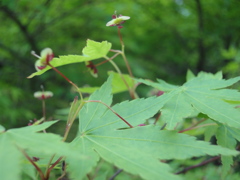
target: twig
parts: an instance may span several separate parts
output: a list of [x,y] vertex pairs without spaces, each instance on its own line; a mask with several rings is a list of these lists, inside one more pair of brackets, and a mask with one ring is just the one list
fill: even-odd
[[153,124],[156,125],[156,124],[159,119],[161,115],[161,113],[160,111],[158,115],[157,115]]
[[48,180],[50,175],[51,170],[60,162],[63,157],[60,157],[56,162],[52,164],[52,166],[48,168],[46,175],[46,180]]
[[165,124],[159,129],[162,130],[166,127],[167,123],[163,123]]
[[45,180],[44,174],[40,168],[38,166],[28,155],[24,150],[17,146],[18,148],[29,161],[35,168],[38,172],[40,176],[41,180]]
[[118,170],[117,170],[115,174],[113,176],[108,179],[110,180],[114,180],[115,177],[120,174],[123,170],[124,169],[120,169]]
[[196,126],[206,120],[208,119],[205,118],[201,120],[196,123],[190,127],[186,129],[180,131],[177,133],[180,133],[190,130],[194,129]]
[[123,121],[131,128],[133,128],[133,126],[122,117],[117,113],[109,106],[103,102],[98,100],[89,100],[84,102],[95,102],[100,103],[104,105],[109,109],[117,116]]
[[180,174],[185,173],[190,170],[201,166],[205,165],[214,161],[220,159],[220,156],[215,156],[217,157],[214,157],[210,159],[204,161],[196,165],[190,166],[186,168],[185,168],[182,170],[174,174]]
[[95,65],[96,67],[101,65],[109,61],[110,61],[120,54],[120,52],[117,53],[110,58],[105,60],[106,61],[103,61]]

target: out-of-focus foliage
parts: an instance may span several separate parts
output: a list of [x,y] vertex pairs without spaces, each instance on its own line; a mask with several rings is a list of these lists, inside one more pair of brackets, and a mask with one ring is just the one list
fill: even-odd
[[[132,17],[124,25],[122,31],[126,52],[135,76],[154,80],[155,77],[178,84],[183,84],[186,70],[190,69],[194,72],[201,70],[215,72],[223,68],[225,73],[230,76],[239,75],[239,53],[240,27],[239,0],[210,0],[206,1],[200,0],[189,1],[185,0],[153,0],[149,1],[143,0],[134,1],[124,0],[119,1],[105,0],[71,0],[67,1],[47,0],[32,1],[28,0],[1,0],[0,5],[0,19],[1,23],[0,34],[0,88],[1,96],[0,103],[3,123],[23,124],[27,124],[29,119],[41,118],[41,103],[33,98],[32,94],[40,89],[40,85],[44,85],[45,89],[54,92],[55,103],[47,102],[48,114],[54,114],[53,108],[66,108],[75,95],[67,93],[71,87],[58,75],[54,72],[48,72],[40,77],[39,76],[27,81],[26,77],[34,71],[34,65],[36,58],[30,55],[30,51],[34,49],[38,54],[44,47],[52,47],[55,56],[68,54],[79,55],[88,38],[99,42],[107,40],[113,44],[113,49],[119,49],[120,45],[116,27],[106,27],[106,23],[110,20],[115,10],[120,14]],[[108,70],[113,70],[110,64],[104,64],[98,67],[99,73],[99,79],[93,79],[87,71],[84,64],[78,64],[59,68],[74,82],[80,86],[91,85],[100,86],[106,79]],[[119,56],[115,61],[121,68],[124,64]],[[126,69],[121,69],[125,73]],[[37,104],[33,108],[32,104]]]

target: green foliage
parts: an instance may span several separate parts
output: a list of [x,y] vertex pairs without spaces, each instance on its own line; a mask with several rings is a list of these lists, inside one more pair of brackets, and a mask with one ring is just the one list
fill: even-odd
[[[40,125],[34,125],[26,127],[8,130],[0,134],[0,157],[2,165],[0,169],[1,178],[4,180],[11,179],[20,180],[22,169],[23,162],[24,157],[22,152],[26,151],[27,152],[34,155],[36,157],[42,157],[46,155],[50,157],[55,154],[59,156],[73,157],[76,159],[84,159],[84,156],[73,150],[70,145],[61,141],[61,137],[57,135],[49,133],[38,133],[38,131],[44,130],[58,121],[52,121],[50,122],[46,122]],[[9,169],[13,168],[10,174]]]
[[[158,180],[175,179],[238,179],[239,162],[240,120],[240,93],[232,87],[238,86],[239,76],[225,80],[221,72],[214,74],[201,71],[206,70],[216,71],[226,64],[225,69],[235,75],[238,71],[238,54],[239,25],[225,20],[227,19],[238,20],[238,3],[233,7],[233,0],[227,2],[201,1],[191,1],[187,2],[163,0],[150,3],[146,1],[138,2],[123,0],[120,7],[118,2],[108,2],[107,6],[103,2],[71,1],[20,2],[13,0],[0,3],[0,18],[4,19],[0,32],[3,37],[0,43],[0,68],[5,82],[0,82],[1,107],[3,120],[0,126],[0,172],[2,180],[39,179],[43,180],[56,179],[113,179],[117,172],[123,171],[116,179],[154,179]],[[78,54],[78,45],[83,46],[82,39],[86,39],[83,35],[90,36],[98,41],[89,40],[81,55],[68,55],[56,57],[49,62],[42,59],[42,65],[47,65],[44,69],[30,75],[28,79],[38,75],[43,75],[32,84],[22,81],[34,67],[22,65],[31,64],[25,53],[32,50],[39,52],[41,47],[54,47],[54,55],[67,51],[71,54]],[[26,101],[42,81],[57,90],[52,99],[45,101],[45,96],[40,95],[42,109]],[[68,114],[65,122],[51,121],[57,117],[48,117],[49,101],[56,108],[63,100],[57,101],[61,96],[59,92],[74,99],[70,106],[68,101],[63,103],[71,107],[63,110]],[[131,16],[130,23],[125,23],[123,31],[120,27],[107,28],[100,19],[110,20],[110,14],[117,6],[122,14]],[[76,75],[81,69],[82,62],[102,60],[106,60],[96,64],[89,64],[87,68],[96,71],[100,69],[100,79],[88,80],[82,74]],[[27,121],[35,116],[32,112],[34,108],[42,110],[41,118],[36,118],[26,127],[10,129],[8,121],[23,119]],[[143,91],[136,89],[141,82],[151,87],[157,96],[152,94],[147,98],[139,98],[139,94],[144,97]],[[65,86],[58,78],[47,72],[51,68],[75,88],[67,94]],[[174,78],[175,83],[183,80],[182,73],[189,68],[199,72],[196,76],[188,69],[185,82],[181,86],[168,83],[168,79]],[[120,40],[121,50],[112,49],[112,44],[104,39],[109,39],[113,42]],[[130,97],[120,101],[121,92],[128,92]],[[151,79],[157,76],[163,78],[154,82],[136,77]],[[114,28],[118,28],[118,37],[112,36]],[[19,33],[19,37],[9,36],[8,32]],[[30,104],[28,111],[20,108],[26,104]],[[116,72],[111,71],[107,63],[112,65]],[[217,32],[211,30],[218,26]],[[71,65],[68,70],[64,65]],[[126,72],[121,68],[126,65]],[[125,44],[129,49],[125,52]],[[233,59],[235,62],[225,63]],[[13,76],[5,76],[9,72]],[[82,89],[76,85],[81,83]],[[107,81],[101,86],[108,75]],[[124,53],[129,51],[129,57]],[[123,61],[117,61],[121,56]],[[80,100],[74,93],[78,93]],[[80,63],[79,67],[73,64]],[[95,34],[90,31],[95,29]]]
[[162,109],[161,119],[167,123],[167,129],[174,129],[175,126],[185,118],[189,117],[192,113],[194,111],[200,112],[207,115],[212,119],[225,124],[229,126],[236,127],[240,128],[239,116],[240,114],[238,110],[233,108],[232,105],[226,102],[227,100],[236,101],[240,101],[240,94],[237,90],[224,89],[222,88],[230,86],[239,81],[240,77],[238,77],[227,80],[222,79],[222,76],[219,72],[215,75],[201,72],[203,73],[199,73],[197,77],[191,77],[186,83],[179,87],[168,84],[162,80],[158,80],[160,83],[155,83],[145,80],[138,80],[138,81],[154,87],[160,90],[167,91],[165,95],[168,99]]
[[[171,175],[169,167],[164,163],[159,162],[158,159],[184,159],[199,156],[206,154],[213,155],[221,154],[228,155],[237,155],[238,152],[225,149],[219,146],[212,146],[205,142],[197,141],[192,137],[172,131],[159,131],[160,127],[156,126],[149,126],[137,127],[124,130],[118,130],[127,127],[115,114],[100,103],[93,102],[85,105],[80,112],[79,116],[80,122],[78,135],[73,143],[75,147],[77,147],[80,153],[93,158],[85,163],[80,160],[77,164],[76,159],[69,159],[69,170],[73,179],[82,178],[94,167],[99,159],[98,155],[105,160],[133,174],[138,174],[145,179],[169,179],[180,179],[175,176]],[[160,98],[154,97],[123,102],[115,105],[111,108],[127,120],[131,124],[135,126],[154,115],[159,108],[163,106],[164,96],[158,97]],[[109,79],[102,87],[90,96],[89,100],[98,100],[108,105],[111,105],[111,80]]]
[[[216,139],[217,137],[218,141],[217,143],[222,146],[230,149],[234,149],[237,143],[235,137],[230,133],[231,129],[232,128],[222,125],[218,128],[216,135]],[[222,174],[223,178],[226,178],[226,176],[231,168],[231,165],[233,165],[233,158],[230,156],[223,156],[221,157],[222,161],[223,167],[223,172]],[[234,129],[236,130],[235,127]]]
[[[122,75],[129,86],[131,88],[135,87],[134,86],[134,81],[130,76],[126,74],[120,75],[117,73],[110,71],[112,72],[108,72],[108,75],[115,75],[113,76],[112,85],[112,94],[114,94],[122,92],[129,90],[128,89],[125,84],[122,78],[121,79]],[[84,93],[88,93],[92,94],[94,92],[101,87],[83,87],[79,89],[81,90],[80,91]]]
[[[213,156],[221,155],[222,165],[222,178],[227,178],[233,164],[233,156],[237,156],[239,152],[235,150],[237,143],[240,139],[239,130],[240,126],[239,119],[240,112],[233,107],[240,102],[240,95],[238,91],[226,88],[239,81],[240,77],[224,80],[221,72],[214,74],[201,72],[196,76],[189,70],[186,77],[187,82],[180,86],[173,85],[159,79],[157,83],[142,79],[132,79],[130,75],[110,72],[108,80],[100,87],[88,88],[78,88],[78,90],[92,94],[86,101],[75,98],[70,107],[64,138],[56,134],[46,133],[45,129],[58,121],[51,121],[40,124],[44,118],[27,127],[6,130],[1,125],[0,144],[0,152],[1,162],[7,165],[0,169],[3,179],[21,179],[22,172],[30,177],[34,177],[34,170],[29,163],[23,161],[25,157],[36,167],[41,166],[49,168],[47,159],[52,159],[55,167],[64,158],[67,164],[66,170],[72,179],[83,179],[91,174],[98,165],[101,159],[122,169],[126,172],[147,179],[163,180],[168,179],[183,179],[172,172],[176,169],[164,162],[170,160],[184,160],[208,155]],[[212,145],[208,142],[198,140],[193,136],[181,133],[188,130],[176,131],[176,126],[186,118],[190,118],[200,113],[205,117],[215,121],[216,133],[208,129],[202,130],[200,134],[205,132],[206,140],[216,134],[217,145]],[[100,43],[89,40],[87,46],[83,51],[84,56],[78,56],[74,59],[72,55],[61,58],[61,62],[55,59],[52,64],[56,67],[77,62],[82,62],[105,56],[112,45],[105,41]],[[111,107],[113,95],[111,94],[127,91],[131,94],[136,82],[143,83],[164,92],[164,94],[147,98],[140,98],[115,104]],[[76,117],[79,113],[79,125],[77,135],[70,144],[64,142]],[[157,121],[148,125],[148,120],[161,111],[160,121],[166,122],[166,129],[157,125]],[[40,179],[48,179],[49,174],[42,174]],[[32,161],[30,156],[41,158],[36,162]],[[11,174],[6,170],[11,167],[15,168]],[[208,122],[201,124],[208,127]],[[109,175],[103,174],[104,179]],[[42,170],[36,169],[41,174]],[[176,161],[175,165],[180,166]],[[45,72],[43,70],[39,75]]]

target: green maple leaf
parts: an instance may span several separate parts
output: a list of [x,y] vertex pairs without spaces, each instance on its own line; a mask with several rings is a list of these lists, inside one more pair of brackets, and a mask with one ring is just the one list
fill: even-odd
[[[231,131],[236,132],[238,132],[239,135],[239,129],[232,128],[222,125],[221,124],[217,130],[216,136],[217,140],[217,144],[222,145],[220,146],[226,147],[230,149],[235,149],[237,143]],[[233,165],[233,157],[231,156],[221,156],[221,158],[223,166],[222,175],[222,176],[224,180],[226,176],[231,168],[231,165]]]
[[[168,130],[160,131],[160,127],[151,125],[147,126],[136,126],[151,117],[167,102],[169,97],[165,96],[152,97],[145,99],[139,99],[131,101],[126,101],[115,105],[111,108],[115,111],[131,124],[137,127],[130,128],[118,117],[105,106],[99,103],[87,103],[80,112],[79,117],[80,122],[78,135],[72,143],[73,148],[78,149],[79,153],[92,158],[86,162],[84,161],[68,158],[70,176],[74,179],[82,179],[96,164],[100,157],[109,162],[130,173],[140,175],[143,179],[162,180],[170,179],[173,180],[181,178],[171,173],[170,167],[166,164],[161,162],[160,159],[185,159],[195,156],[224,154],[225,155],[238,155],[237,151],[231,150],[217,146],[211,145],[207,142],[199,141],[192,137],[187,135]],[[107,82],[97,91],[90,96],[90,100],[98,100],[110,106],[112,100],[111,91],[111,77]],[[124,130],[121,128],[128,128]]]
[[[83,50],[83,55],[73,55],[63,56],[59,56],[59,58],[53,58],[50,63],[51,63],[52,66],[56,67],[74,63],[78,63],[82,62],[89,61],[105,57],[111,48],[111,43],[104,41],[100,43],[101,42],[97,42],[88,39],[87,41],[87,45]],[[48,66],[47,67],[28,76],[28,78],[31,78],[35,76],[40,75],[52,68]]]
[[182,121],[184,117],[185,118],[191,115],[193,111],[197,111],[207,115],[214,120],[226,125],[234,127],[240,127],[240,122],[239,120],[240,112],[231,105],[226,101],[231,101],[236,102],[240,101],[240,94],[237,90],[229,89],[222,89],[232,85],[240,80],[240,77],[238,77],[227,80],[222,79],[221,73],[214,74],[200,72],[196,78],[195,77],[188,75],[188,81],[181,86],[176,86],[168,84],[161,80],[157,83],[151,82],[147,80],[136,80],[138,81],[164,91],[167,92],[162,96],[168,96],[169,100],[165,104],[161,110],[162,114],[160,119],[167,123],[167,129],[174,129],[177,123]]
[[[21,164],[25,158],[20,150],[20,149],[26,151],[27,153],[34,154],[34,156],[39,157],[46,155],[51,156],[55,154],[60,157],[61,156],[72,157],[76,157],[80,159],[85,159],[82,155],[79,156],[77,152],[71,149],[71,147],[69,144],[62,142],[62,137],[54,134],[48,133],[36,133],[45,129],[58,121],[52,121],[50,122],[46,122],[40,125],[34,125],[21,128],[13,129],[8,130],[0,134],[0,151],[1,167],[0,169],[1,179],[9,179],[20,180],[21,178],[22,165]],[[12,169],[10,174],[9,169]]]

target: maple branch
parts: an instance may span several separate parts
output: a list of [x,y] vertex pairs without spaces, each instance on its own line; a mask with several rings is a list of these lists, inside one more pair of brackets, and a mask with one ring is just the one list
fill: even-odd
[[100,103],[104,105],[109,109],[123,121],[131,128],[133,128],[133,126],[122,117],[117,113],[109,106],[103,102],[99,100],[89,100],[84,102],[95,102]]
[[51,170],[60,162],[63,157],[60,157],[55,163],[54,162],[50,168],[48,168],[46,175],[46,180],[48,180],[50,175]]
[[52,155],[46,167],[46,168],[45,174],[47,174],[48,169],[50,165],[51,164],[54,157],[55,157],[55,153],[54,155]]
[[114,180],[115,177],[120,174],[123,170],[124,169],[121,169],[117,170],[113,176],[108,179],[110,180]]
[[200,163],[196,165],[190,166],[186,168],[185,168],[182,170],[174,174],[180,174],[185,173],[190,170],[196,168],[210,163],[216,160],[220,159],[220,156],[216,156],[216,157],[211,158]]
[[159,112],[155,119],[154,123],[152,124],[156,125],[156,124],[159,119],[161,115],[161,112]]
[[162,127],[159,129],[162,130],[166,127],[167,123],[164,123]]
[[196,123],[190,127],[186,129],[181,130],[177,133],[180,133],[190,130],[197,128],[197,125],[205,121],[206,120],[208,119],[205,118],[201,120]]
[[44,174],[40,168],[38,166],[28,155],[24,150],[17,146],[18,148],[29,161],[35,168],[38,172],[40,176],[41,179],[44,180],[45,180]]

